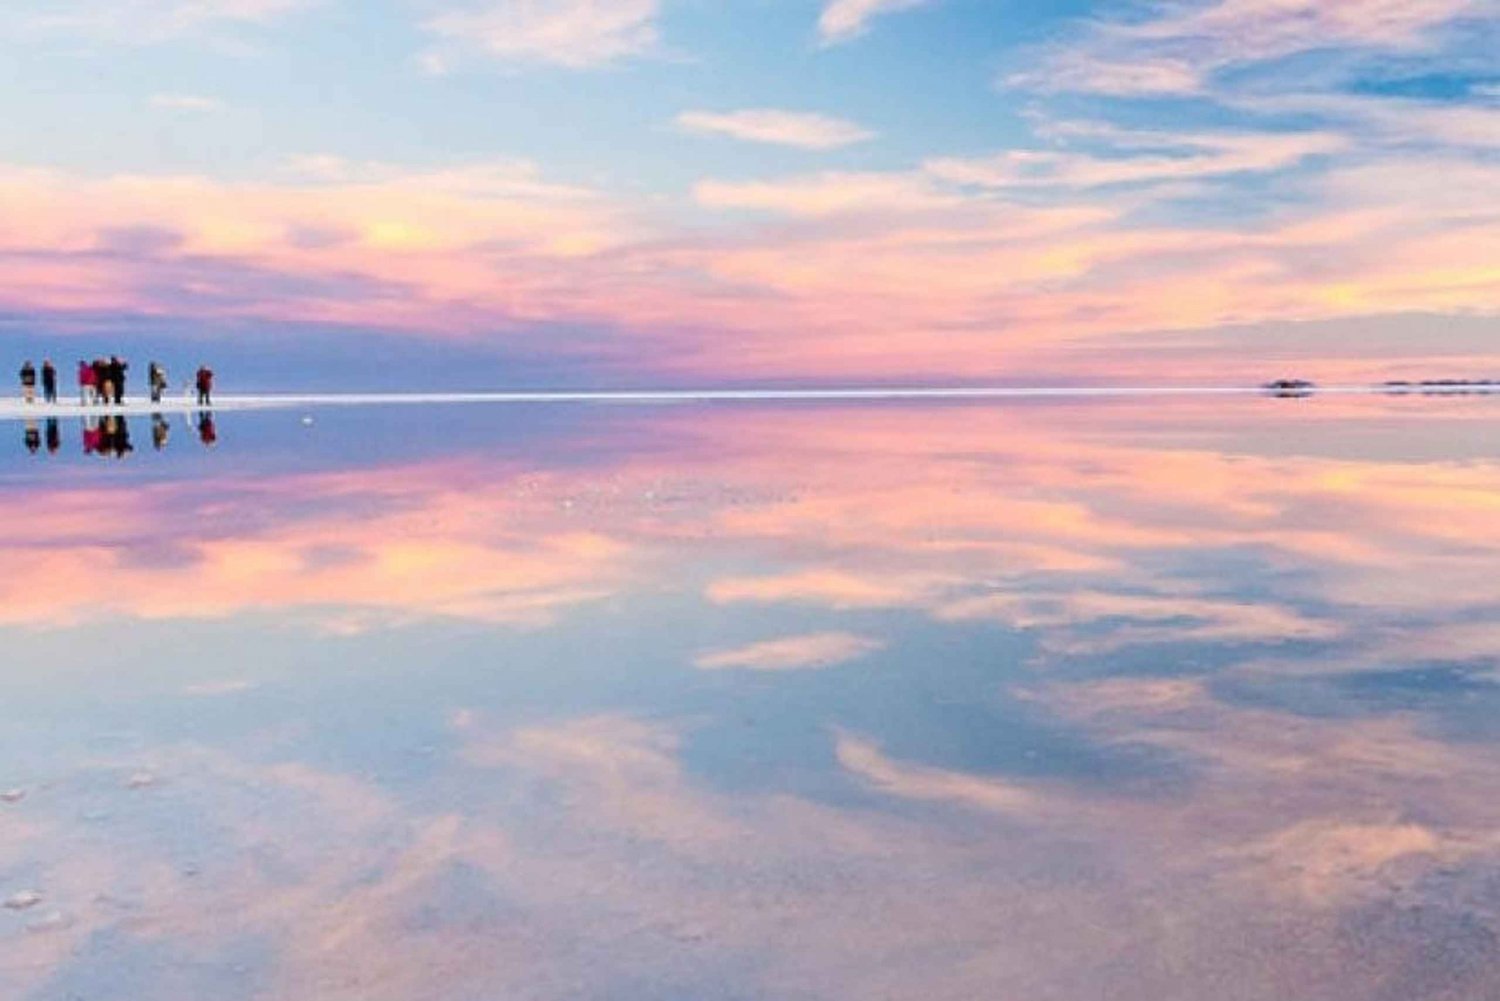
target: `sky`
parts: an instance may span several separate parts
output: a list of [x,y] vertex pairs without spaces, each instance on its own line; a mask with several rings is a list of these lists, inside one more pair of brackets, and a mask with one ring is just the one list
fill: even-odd
[[0,340],[15,357],[125,350],[162,356],[179,370],[210,358],[230,385],[450,388],[808,383],[1229,381],[1296,374],[1329,379],[1500,375],[1500,4],[1492,0],[1198,0],[1033,4],[988,0],[8,0],[0,17]]

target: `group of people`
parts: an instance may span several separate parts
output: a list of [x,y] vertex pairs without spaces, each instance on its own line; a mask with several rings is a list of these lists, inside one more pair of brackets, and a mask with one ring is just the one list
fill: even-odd
[[[91,362],[80,359],[77,370],[80,404],[84,406],[121,406],[125,403],[126,383],[130,364],[115,355],[107,359],[97,358]],[[29,404],[36,402],[38,383],[41,388],[43,402],[56,405],[58,396],[58,371],[49,358],[38,368],[28,359],[19,371],[23,400]],[[193,380],[198,406],[211,406],[214,374],[206,365],[200,365]],[[148,367],[147,380],[152,403],[160,403],[169,383],[165,368],[153,360]]]

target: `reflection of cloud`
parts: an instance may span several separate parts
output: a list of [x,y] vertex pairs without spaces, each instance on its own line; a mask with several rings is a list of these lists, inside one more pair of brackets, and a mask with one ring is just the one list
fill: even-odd
[[[556,514],[546,499],[518,500],[507,483],[469,490],[436,470],[417,468],[355,478],[332,474],[242,484],[233,495],[202,494],[190,483],[115,498],[108,519],[101,519],[93,492],[51,494],[44,503],[45,525],[33,519],[15,559],[29,570],[5,592],[4,621],[61,626],[87,621],[104,610],[153,618],[220,617],[257,609],[297,612],[333,633],[347,635],[438,616],[535,627],[549,623],[559,610],[608,595],[625,573],[625,551],[603,535],[552,524],[527,526],[532,519],[548,521]],[[202,531],[190,541],[173,532],[163,538],[161,507],[194,511]],[[139,559],[170,545],[172,560]]]
[[924,595],[943,585],[944,577],[923,575],[900,578],[888,573],[860,575],[842,569],[810,569],[805,571],[775,576],[725,578],[712,582],[707,589],[708,598],[719,605],[743,602],[809,602],[839,609],[896,607],[920,603]]
[[764,641],[733,649],[714,651],[699,655],[693,663],[702,670],[788,671],[826,668],[857,659],[883,648],[883,642],[871,638],[847,633],[819,633]]
[[875,744],[847,735],[838,738],[837,755],[839,763],[851,773],[884,792],[902,798],[956,803],[1007,815],[1031,816],[1043,808],[1044,798],[1014,783],[995,778],[985,778],[941,769],[898,763],[884,756]]

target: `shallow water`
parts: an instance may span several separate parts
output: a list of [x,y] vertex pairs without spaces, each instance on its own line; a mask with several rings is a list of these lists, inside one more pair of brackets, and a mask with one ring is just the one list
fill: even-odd
[[32,999],[685,999],[726,998],[1495,999],[1500,984],[1500,399],[1213,400],[408,408],[218,414],[207,446],[194,419],[174,415],[159,451],[148,419],[131,418],[126,454],[85,454],[78,420],[32,452],[24,423],[1,423],[0,576],[0,997]]

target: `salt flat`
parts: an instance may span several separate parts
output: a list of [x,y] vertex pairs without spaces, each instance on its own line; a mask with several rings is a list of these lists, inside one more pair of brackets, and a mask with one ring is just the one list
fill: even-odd
[[[1037,386],[992,386],[988,387],[865,387],[720,389],[509,391],[441,393],[227,394],[216,397],[211,407],[202,407],[191,397],[172,397],[156,403],[136,398],[121,405],[83,405],[67,399],[53,405],[26,402],[14,397],[0,400],[0,420],[72,416],[139,415],[188,412],[206,409],[221,411],[277,409],[304,409],[345,406],[435,406],[489,404],[655,404],[732,402],[949,401],[990,399],[1206,397],[1265,395],[1268,389],[1249,386]],[[1354,395],[1386,393],[1384,386],[1351,386],[1318,387],[1316,394]]]

